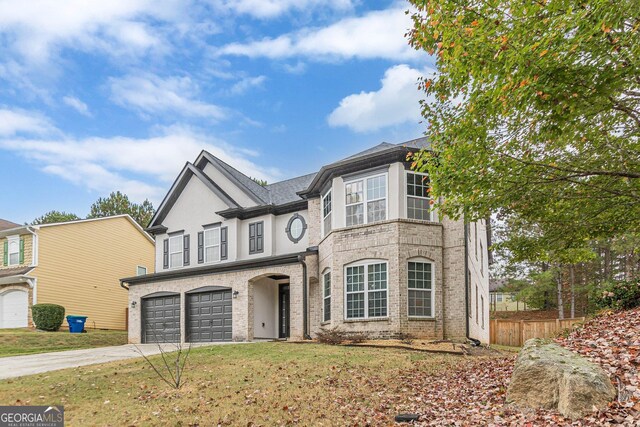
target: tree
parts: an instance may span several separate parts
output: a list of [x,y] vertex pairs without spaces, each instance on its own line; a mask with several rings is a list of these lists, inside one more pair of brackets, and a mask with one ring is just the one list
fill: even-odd
[[267,186],[268,184],[266,180],[261,179],[253,177],[250,178],[259,185],[263,187]]
[[141,227],[146,227],[150,221],[154,213],[153,205],[150,201],[145,199],[141,204],[137,204],[130,201],[128,196],[118,191],[112,193],[106,198],[100,198],[91,206],[89,215],[86,218],[97,218],[122,214],[129,214]]
[[636,0],[569,0],[524,2],[515,0],[476,1],[458,0],[411,0],[418,11],[413,14],[414,26],[409,35],[411,45],[434,56],[438,74],[421,80],[421,86],[427,96],[422,112],[429,124],[427,133],[433,149],[412,154],[413,168],[430,174],[432,196],[444,198],[438,211],[455,218],[463,215],[469,220],[483,218],[492,213],[515,214],[525,221],[543,226],[546,241],[561,241],[570,246],[581,246],[587,239],[640,231],[640,59],[640,3]]
[[51,210],[43,215],[34,219],[32,222],[33,225],[54,223],[71,221],[80,219],[78,216],[72,213],[68,213],[63,211]]

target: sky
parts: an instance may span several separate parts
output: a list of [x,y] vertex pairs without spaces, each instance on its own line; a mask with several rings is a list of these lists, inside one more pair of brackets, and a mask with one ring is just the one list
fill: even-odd
[[248,175],[273,182],[317,171],[321,166],[385,141],[398,143],[421,136],[426,128],[420,115],[418,77],[432,75],[435,61],[424,52],[412,50],[404,36],[411,25],[408,3],[397,1],[319,0],[73,0],[0,0],[0,218],[24,224],[53,209],[85,216],[94,201],[118,189],[138,203],[147,198],[157,206],[184,165],[205,149]]

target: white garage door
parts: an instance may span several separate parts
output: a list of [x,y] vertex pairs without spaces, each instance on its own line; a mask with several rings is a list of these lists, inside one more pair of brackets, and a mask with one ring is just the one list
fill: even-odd
[[28,292],[19,290],[11,290],[0,295],[0,328],[19,328],[28,326]]

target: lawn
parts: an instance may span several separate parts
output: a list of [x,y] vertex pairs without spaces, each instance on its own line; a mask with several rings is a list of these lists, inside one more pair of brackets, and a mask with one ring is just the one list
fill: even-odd
[[[52,372],[0,382],[0,404],[42,405],[63,404],[68,425],[319,425],[387,425],[393,423],[393,416],[413,402],[414,393],[408,383],[412,377],[425,378],[464,368],[468,364],[505,358],[502,354],[484,357],[431,354],[398,349],[339,347],[311,344],[269,343],[248,344],[205,347],[192,350],[185,375],[187,382],[180,390],[173,390],[160,380],[142,359]],[[159,362],[159,356],[152,361]]]
[[76,334],[72,334],[67,331],[49,332],[44,332],[27,329],[0,329],[0,357],[68,350],[109,346],[127,344],[127,331],[90,330],[86,333]]

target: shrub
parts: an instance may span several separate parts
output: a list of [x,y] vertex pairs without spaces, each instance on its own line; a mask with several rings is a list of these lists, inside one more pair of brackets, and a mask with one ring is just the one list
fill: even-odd
[[316,334],[318,342],[325,344],[334,345],[338,345],[343,343],[347,338],[347,334],[336,326],[328,329],[324,328],[320,328],[320,331]]
[[412,334],[404,332],[402,332],[397,335],[397,339],[399,339],[400,340],[402,344],[409,345],[413,344],[414,338]]
[[32,306],[32,318],[36,328],[47,331],[58,331],[64,320],[65,311],[64,307],[56,304],[37,304]]
[[604,309],[608,308],[613,309],[629,309],[640,306],[640,280],[633,281],[625,281],[609,282],[604,285],[596,296],[599,308]]
[[350,342],[354,344],[362,343],[368,339],[367,335],[362,333],[352,332],[354,333],[349,333],[347,337]]

